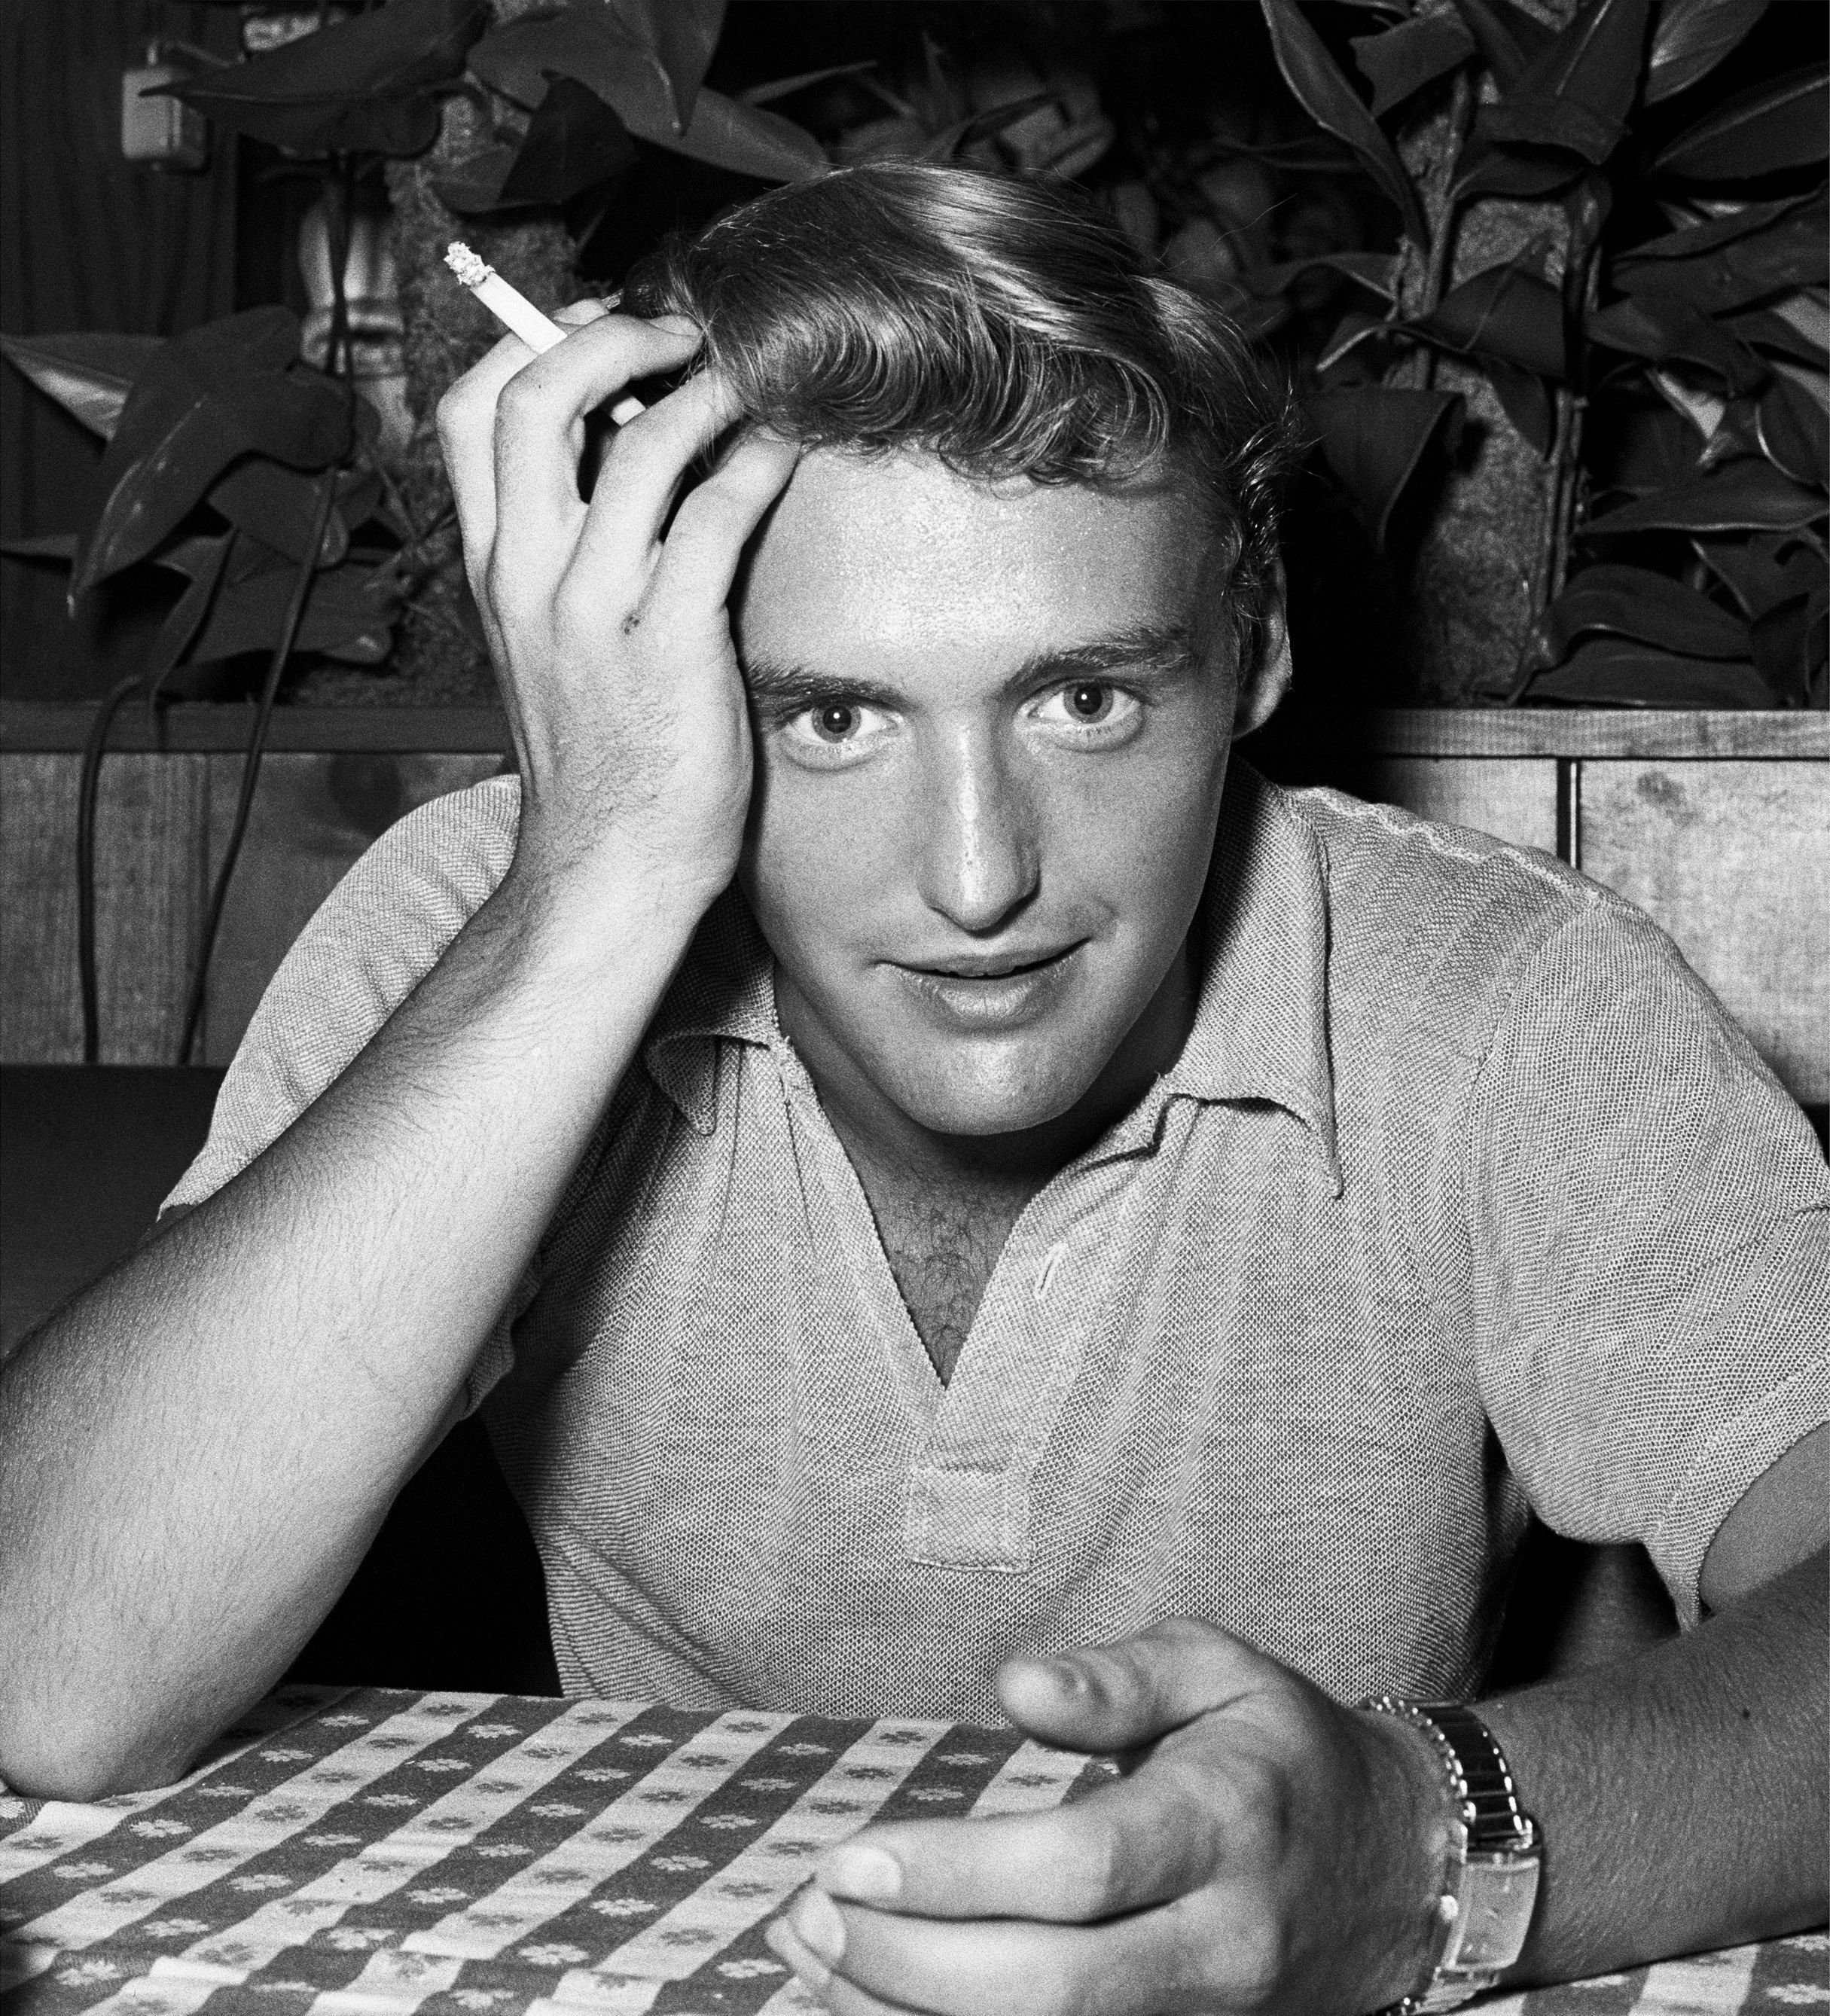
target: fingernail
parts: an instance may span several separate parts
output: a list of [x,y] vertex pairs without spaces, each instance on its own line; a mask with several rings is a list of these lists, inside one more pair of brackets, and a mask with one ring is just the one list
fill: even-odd
[[902,1891],[902,1873],[900,1865],[889,1852],[874,1845],[844,1846],[820,1863],[819,1881],[826,1891],[862,1902],[877,1903],[894,1900]]
[[804,1985],[816,1992],[822,1991],[831,1978],[830,1971],[797,1938],[787,1921],[778,1918],[765,1928],[764,1942],[791,1968]]
[[1087,1676],[1083,1669],[1076,1662],[1066,1659],[1053,1659],[1046,1662],[1045,1669],[1055,1685],[1067,1693],[1080,1693],[1087,1686]]
[[842,1917],[830,1897],[817,1888],[806,1892],[788,1921],[794,1932],[828,1967],[836,1965],[844,1954],[846,1931]]

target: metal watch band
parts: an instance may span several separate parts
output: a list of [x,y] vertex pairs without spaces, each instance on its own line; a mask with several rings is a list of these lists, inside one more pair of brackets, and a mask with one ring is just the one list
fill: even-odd
[[1402,1719],[1429,1737],[1442,1762],[1454,1806],[1448,1859],[1428,1978],[1422,1989],[1381,2012],[1379,2016],[1439,2016],[1490,1988],[1517,1959],[1528,1932],[1540,1877],[1539,1838],[1536,1825],[1523,1810],[1503,1753],[1481,1718],[1462,1703],[1418,1702],[1383,1694],[1362,1703],[1363,1708]]

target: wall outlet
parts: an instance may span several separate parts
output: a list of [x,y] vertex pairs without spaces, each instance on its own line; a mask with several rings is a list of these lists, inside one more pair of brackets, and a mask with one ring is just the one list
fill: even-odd
[[193,109],[171,97],[142,95],[152,88],[185,81],[193,73],[175,63],[155,60],[124,70],[122,76],[121,146],[126,160],[171,169],[196,170],[205,167],[208,157],[208,128],[205,118]]

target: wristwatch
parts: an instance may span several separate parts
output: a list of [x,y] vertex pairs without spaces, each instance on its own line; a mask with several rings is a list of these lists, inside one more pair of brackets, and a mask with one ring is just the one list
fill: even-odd
[[1540,1838],[1535,1822],[1522,1811],[1505,1758],[1480,1716],[1463,1704],[1414,1701],[1385,1694],[1362,1702],[1362,1708],[1402,1719],[1429,1737],[1443,1765],[1454,1808],[1443,1889],[1437,1902],[1430,1972],[1421,1989],[1379,2013],[1379,2016],[1439,2016],[1489,1989],[1518,1958],[1529,1928],[1539,1884]]

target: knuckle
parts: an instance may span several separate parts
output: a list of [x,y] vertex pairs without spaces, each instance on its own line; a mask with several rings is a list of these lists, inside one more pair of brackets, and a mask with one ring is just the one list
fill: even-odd
[[474,430],[482,416],[484,402],[477,388],[471,386],[468,377],[459,380],[444,393],[436,404],[434,416],[438,436],[441,444],[448,448]]
[[1125,1856],[1124,1838],[1121,1827],[1108,1816],[1090,1817],[1076,1845],[1076,1852],[1065,1859],[1061,1874],[1064,1914],[1075,1920],[1103,1916],[1109,1910],[1122,1877]]
[[539,412],[547,404],[548,388],[544,374],[539,372],[537,365],[530,365],[508,380],[496,397],[495,412],[498,423],[520,423]]

